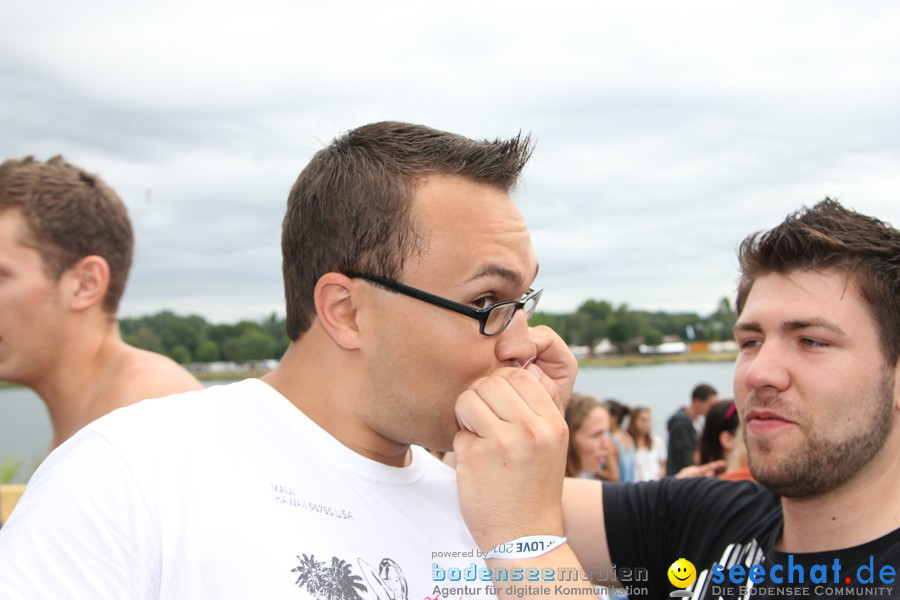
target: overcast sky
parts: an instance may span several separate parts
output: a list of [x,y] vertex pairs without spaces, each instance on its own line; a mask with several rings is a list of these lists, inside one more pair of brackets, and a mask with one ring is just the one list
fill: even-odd
[[126,201],[136,230],[137,256],[120,315],[135,316],[169,309],[222,323],[283,313],[279,242],[281,217],[289,188],[312,154],[335,136],[362,123],[389,119],[421,123],[479,138],[509,137],[521,129],[536,138],[538,147],[517,194],[541,261],[542,310],[569,313],[590,297],[650,310],[713,312],[720,298],[734,293],[736,244],[749,232],[775,226],[788,212],[829,195],[858,210],[900,226],[900,4],[880,1],[632,2],[339,2],[191,0],[145,2],[5,0],[0,21],[0,154],[4,158],[32,154],[43,160],[57,153],[104,178]]

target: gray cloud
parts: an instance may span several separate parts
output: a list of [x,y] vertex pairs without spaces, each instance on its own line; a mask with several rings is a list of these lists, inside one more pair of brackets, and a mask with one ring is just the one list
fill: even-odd
[[530,130],[539,146],[517,195],[539,253],[545,310],[570,311],[590,297],[642,308],[710,312],[735,284],[735,247],[748,232],[774,226],[791,210],[831,195],[858,209],[899,225],[900,96],[900,7],[872,0],[779,3],[639,2],[619,6],[561,2],[533,8],[512,2],[462,3],[440,7],[407,1],[394,4],[212,1],[117,5],[87,0],[76,4],[53,1],[10,5],[0,25],[0,151],[5,156],[64,154],[70,160],[100,174],[125,198],[137,230],[138,255],[121,312],[127,316],[169,308],[218,320],[260,317],[283,309],[278,238],[283,206],[292,182],[313,153],[336,134],[371,120],[403,119],[489,139]]

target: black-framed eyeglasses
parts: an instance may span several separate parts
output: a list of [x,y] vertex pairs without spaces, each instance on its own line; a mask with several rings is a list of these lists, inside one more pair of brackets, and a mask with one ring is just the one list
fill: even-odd
[[478,320],[480,325],[480,333],[487,336],[494,336],[500,334],[506,329],[513,319],[517,310],[522,309],[527,319],[533,314],[544,289],[530,290],[520,299],[504,301],[493,304],[482,309],[477,309],[406,285],[393,280],[378,276],[351,272],[347,273],[347,277],[365,279],[389,289],[419,300],[441,307]]

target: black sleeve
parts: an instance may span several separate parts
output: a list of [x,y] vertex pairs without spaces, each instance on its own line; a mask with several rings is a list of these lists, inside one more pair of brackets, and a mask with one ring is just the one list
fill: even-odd
[[667,575],[668,567],[679,558],[685,557],[697,564],[705,564],[719,555],[723,546],[744,536],[762,522],[761,515],[770,513],[777,504],[777,499],[754,482],[737,482],[706,478],[665,478],[659,481],[635,483],[603,483],[603,505],[607,539],[611,557],[618,573],[624,568],[646,573],[647,583],[632,583],[636,586],[649,587],[649,598],[667,597],[670,586]]

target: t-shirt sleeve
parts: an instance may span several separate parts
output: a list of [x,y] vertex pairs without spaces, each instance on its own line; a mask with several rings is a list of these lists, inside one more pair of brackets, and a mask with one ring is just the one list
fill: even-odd
[[160,538],[158,524],[131,472],[118,453],[105,438],[89,427],[83,430],[52,453],[33,476],[9,521],[0,531],[0,599],[56,599],[60,598],[121,599],[158,598],[160,578]]
[[[603,483],[603,506],[606,531],[611,560],[619,568],[623,567],[632,569],[645,568],[651,573],[661,572],[661,566],[668,554],[664,540],[659,540],[659,543],[647,544],[646,540],[662,533],[660,525],[668,511],[661,506],[662,485],[667,480],[635,483]],[[671,561],[662,568],[667,568]]]
[[658,481],[628,484],[603,483],[604,517],[611,560],[619,568],[646,569],[648,576],[657,586],[665,585],[667,568],[678,558],[698,559],[700,565],[719,551],[722,540],[743,539],[739,534],[748,523],[756,523],[762,531],[770,526],[762,517],[769,514],[778,501],[754,482],[733,482],[704,477],[679,479],[669,477]]

